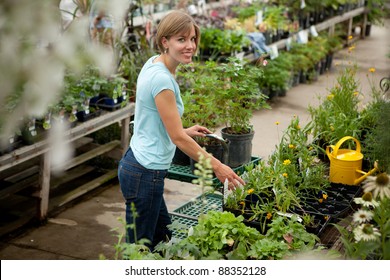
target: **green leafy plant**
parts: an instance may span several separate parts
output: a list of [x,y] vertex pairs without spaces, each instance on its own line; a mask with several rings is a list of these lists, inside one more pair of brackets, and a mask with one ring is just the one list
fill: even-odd
[[187,128],[196,124],[202,125],[207,127],[211,130],[214,130],[220,123],[219,112],[216,110],[215,105],[218,101],[214,90],[224,87],[222,81],[218,79],[217,73],[215,70],[217,63],[213,61],[208,61],[204,62],[195,62],[190,65],[181,65],[177,72],[177,78],[182,94],[182,98],[185,109],[182,118],[183,126]]
[[367,76],[371,89],[371,100],[362,111],[362,152],[372,167],[376,161],[378,164],[379,171],[390,173],[390,147],[388,144],[390,140],[390,136],[388,132],[390,128],[388,120],[390,116],[390,103],[385,96],[387,87],[383,87],[380,90],[377,86],[377,81],[375,75],[374,68],[370,68],[370,72]]
[[[294,117],[291,121],[275,151],[271,154],[267,162],[261,161],[257,166],[243,174],[247,184],[241,189],[236,189],[230,193],[226,200],[225,207],[238,210],[250,220],[256,220],[262,223],[266,222],[266,218],[274,217],[277,212],[281,212],[285,213],[289,211],[293,208],[302,209],[302,204],[307,199],[313,199],[318,192],[327,190],[330,184],[326,176],[327,171],[326,164],[316,161],[317,156],[313,147],[308,143],[310,134],[310,127],[306,126],[301,129],[298,117]],[[259,203],[252,203],[251,199],[256,201]],[[262,228],[265,229],[264,223]],[[247,206],[251,204],[254,206]]]
[[217,60],[223,56],[230,56],[242,51],[246,47],[250,46],[250,41],[246,34],[245,30],[232,30],[226,29],[222,30],[217,28],[211,27],[203,27],[201,31],[202,37],[199,47],[200,58],[203,60]]
[[220,112],[221,118],[227,129],[226,133],[237,134],[249,133],[252,129],[250,122],[254,110],[264,108],[270,108],[266,102],[267,98],[260,90],[258,84],[258,80],[263,78],[263,70],[256,66],[248,64],[243,65],[241,61],[235,57],[230,57],[227,62],[219,64],[216,69],[219,79],[223,81],[224,86],[216,91],[218,103],[216,104],[218,112]]

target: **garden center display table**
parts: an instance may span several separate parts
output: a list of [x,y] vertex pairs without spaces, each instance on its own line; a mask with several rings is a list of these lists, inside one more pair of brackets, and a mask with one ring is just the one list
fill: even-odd
[[[77,157],[73,158],[70,162],[66,163],[66,169],[74,167],[86,161],[110,151],[120,146],[122,152],[125,151],[129,143],[129,128],[130,118],[134,113],[135,103],[130,103],[124,107],[113,112],[103,111],[101,115],[85,122],[79,123],[74,127],[65,132],[63,136],[66,142],[73,142],[117,122],[121,122],[121,141],[116,140],[104,145],[99,146],[93,151],[89,151]],[[51,149],[48,138],[30,145],[21,147],[7,154],[0,156],[0,175],[6,174],[9,169],[27,161],[40,157],[40,162],[38,178],[38,189],[34,195],[38,200],[38,204],[37,219],[44,220],[47,216],[49,205],[50,180],[52,167],[50,157]],[[103,182],[116,176],[116,169],[104,175],[98,180],[99,178],[82,186],[83,189],[62,198],[62,201],[58,201],[56,205],[60,206],[85,193],[99,186],[98,182]],[[19,184],[15,184],[7,187],[3,186],[0,189],[0,199],[16,193],[26,187],[22,180]]]

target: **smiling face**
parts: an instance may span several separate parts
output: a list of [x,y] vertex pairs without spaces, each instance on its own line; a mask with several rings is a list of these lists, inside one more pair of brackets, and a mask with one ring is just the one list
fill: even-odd
[[180,63],[187,64],[192,62],[192,58],[195,53],[197,46],[197,39],[195,29],[193,25],[189,32],[185,32],[174,35],[168,38],[162,38],[162,44],[167,51],[167,55],[168,55],[175,61],[179,64]]

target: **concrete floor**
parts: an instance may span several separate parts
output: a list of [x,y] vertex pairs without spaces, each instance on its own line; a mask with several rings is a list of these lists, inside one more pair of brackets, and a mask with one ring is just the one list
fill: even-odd
[[[46,224],[37,227],[26,229],[24,233],[10,240],[0,240],[0,260],[97,260],[102,253],[106,258],[112,259],[114,255],[114,245],[118,240],[116,233],[113,229],[118,228],[119,232],[123,232],[123,224],[117,219],[124,218],[124,203],[117,182],[101,192],[65,210],[59,214],[49,219]],[[272,101],[272,110],[262,110],[254,113],[253,124],[256,131],[253,144],[253,155],[267,158],[272,152],[278,143],[283,131],[288,125],[292,116],[299,116],[302,126],[309,121],[308,106],[318,104],[318,96],[328,94],[327,89],[333,86],[339,70],[338,64],[350,61],[356,61],[359,67],[358,77],[359,77],[363,93],[370,93],[367,77],[369,67],[376,67],[375,77],[379,80],[383,77],[390,77],[390,20],[387,20],[384,27],[373,26],[369,37],[356,42],[356,48],[351,55],[346,49],[336,54],[331,71],[321,76],[318,81],[310,84],[301,84],[289,90],[286,97],[279,97]],[[167,179],[166,184],[165,196],[170,212],[201,194],[201,190],[195,185]],[[274,125],[276,121],[280,122],[279,126]]]

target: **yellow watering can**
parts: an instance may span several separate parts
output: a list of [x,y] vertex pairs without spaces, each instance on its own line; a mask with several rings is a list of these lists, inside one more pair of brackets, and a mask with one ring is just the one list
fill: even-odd
[[[361,152],[361,147],[360,142],[356,139],[350,136],[345,136],[337,142],[336,146],[332,145],[326,147],[326,153],[330,161],[330,173],[329,178],[330,182],[343,184],[348,185],[357,185],[361,183],[365,178],[375,172],[378,169],[375,167],[368,172],[361,171],[362,167],[363,154]],[[340,147],[346,140],[354,140],[356,144],[356,150],[340,149]]]

